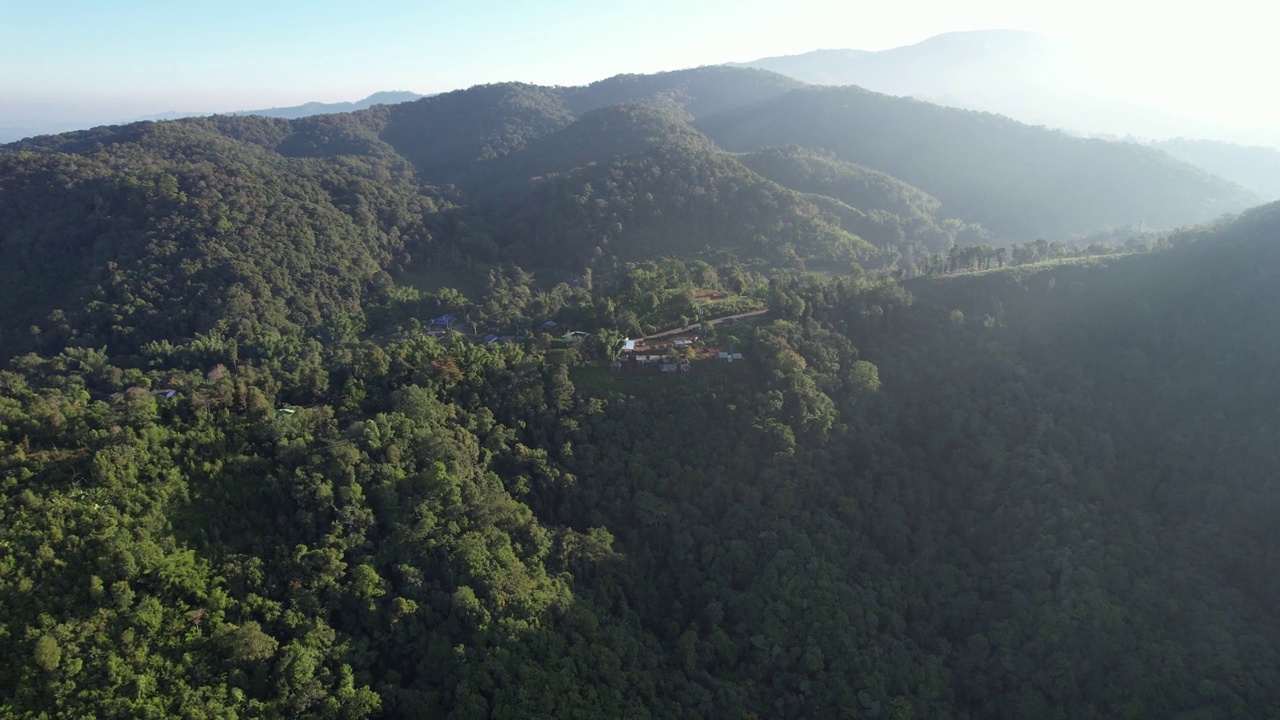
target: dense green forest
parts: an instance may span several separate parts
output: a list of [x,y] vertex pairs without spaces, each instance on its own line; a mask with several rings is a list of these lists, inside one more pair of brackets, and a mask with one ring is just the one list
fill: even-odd
[[[1042,211],[1026,195],[979,207],[846,152],[871,126],[849,127],[842,146],[781,137],[731,154],[719,144],[753,106],[772,119],[812,91],[763,72],[713,69],[612,79],[580,89],[498,84],[355,113],[292,120],[224,116],[92,130],[0,147],[0,643],[0,716],[20,718],[448,717],[453,718],[1273,718],[1280,703],[1280,533],[1276,462],[1280,204],[1170,232],[1100,230],[1089,243],[1003,233]],[[665,372],[622,353],[623,341],[675,329],[694,342],[662,349]],[[1179,195],[1180,171],[1139,193]],[[934,179],[956,170],[941,153]],[[979,115],[983,133],[1008,125]]]

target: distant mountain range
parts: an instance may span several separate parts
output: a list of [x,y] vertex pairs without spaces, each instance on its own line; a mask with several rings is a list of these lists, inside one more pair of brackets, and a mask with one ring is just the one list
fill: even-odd
[[1133,99],[1133,89],[1119,85],[1114,68],[1080,46],[1045,34],[1007,30],[984,30],[941,34],[912,45],[882,51],[844,50],[819,50],[797,55],[764,58],[733,65],[770,70],[815,85],[855,85],[886,94],[914,97],[944,105],[999,113],[1024,122],[1088,134],[1106,134],[1161,139],[1182,136],[1280,146],[1280,131],[1265,133],[1225,127],[1209,121],[1188,117]]
[[26,122],[21,126],[0,126],[0,144],[8,143],[39,135],[54,134],[73,131],[88,128],[88,124],[84,123],[49,121],[42,121],[38,123],[32,122]]
[[[77,122],[49,119],[30,119],[21,121],[20,125],[0,126],[0,145],[36,136],[76,131],[102,125],[123,124],[142,120],[157,121],[211,115],[216,113],[193,111],[171,111],[138,117],[104,119],[100,121],[83,121]],[[407,91],[379,91],[359,101],[330,103],[312,102],[294,106],[226,112],[217,114],[242,116],[247,115],[293,119],[322,114],[351,112],[366,109],[375,105],[408,102],[425,96],[420,94]]]
[[[310,102],[295,106],[229,112],[220,114],[242,116],[247,115],[294,119],[323,114],[351,112],[366,109],[375,105],[403,103],[419,99],[425,95],[407,91],[379,91],[361,100],[350,102],[338,102],[332,103]],[[167,120],[206,115],[211,113],[191,112],[170,112],[139,118],[143,120]]]

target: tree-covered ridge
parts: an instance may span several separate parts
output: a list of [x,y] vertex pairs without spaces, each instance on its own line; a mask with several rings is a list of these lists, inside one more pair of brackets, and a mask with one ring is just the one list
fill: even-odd
[[432,183],[444,184],[470,169],[475,164],[493,160],[523,149],[532,142],[566,126],[574,117],[552,89],[517,83],[504,83],[479,86],[433,96],[410,103],[378,106],[353,115],[372,128],[402,156],[411,162],[422,176]]
[[838,220],[796,194],[758,176],[724,153],[687,145],[663,145],[642,154],[624,156],[609,164],[583,168],[564,176],[535,181],[520,200],[508,206],[498,220],[522,265],[560,264],[565,267],[582,266],[609,255],[634,260],[666,255],[688,257],[729,253],[746,261],[757,260],[774,266],[803,268],[805,261],[838,266],[843,273],[853,262],[870,257],[872,249],[866,242],[840,228]]
[[706,153],[715,149],[714,143],[698,132],[678,113],[658,106],[641,103],[607,106],[584,114],[571,124],[531,143],[519,151],[476,167],[457,182],[481,203],[490,206],[507,204],[527,188],[530,181],[563,174],[592,165],[609,163],[624,156],[640,154],[659,146],[682,146]]
[[837,159],[833,153],[807,149],[793,145],[785,147],[772,147],[741,155],[740,160],[759,174],[799,191],[830,196],[856,208],[877,209],[911,220],[935,217],[941,208],[941,202],[924,192],[882,172]]
[[941,203],[935,198],[887,174],[838,159],[832,154],[793,146],[766,149],[740,155],[739,160],[757,173],[784,186],[804,193],[829,197],[849,207],[841,213],[844,227],[882,248],[896,249],[904,256],[920,255],[948,250],[951,246],[986,238],[987,233],[979,226],[972,226],[957,219],[945,219],[940,215]]
[[[5,357],[34,347],[54,351],[66,343],[134,352],[150,341],[187,339],[201,332],[260,335],[268,328],[287,333],[312,331],[333,320],[359,312],[364,291],[388,282],[386,270],[410,247],[425,243],[436,204],[402,163],[352,156],[326,160],[284,158],[259,146],[236,141],[212,130],[204,120],[130,127],[102,135],[79,153],[17,151],[0,153],[0,272],[8,309],[0,338]],[[281,121],[233,119],[270,133]]]
[[781,96],[804,84],[772,72],[719,66],[708,66],[699,68],[643,75],[625,74],[594,82],[586,86],[561,89],[560,94],[567,106],[577,115],[611,105],[641,102],[679,111],[694,119],[699,119]]
[[1173,227],[1210,219],[1219,214],[1238,211],[1257,201],[1256,196],[1235,184],[1178,161],[1157,150],[1133,144],[1081,139],[988,114],[954,109],[848,88],[803,88],[774,99],[702,120],[697,126],[727,151],[750,151],[791,144],[834,152],[838,159],[882,171],[932,195],[943,203],[943,214],[978,223],[1006,241],[1029,241],[1041,236],[1062,239],[1100,227],[1126,225],[1141,219],[1156,227]]

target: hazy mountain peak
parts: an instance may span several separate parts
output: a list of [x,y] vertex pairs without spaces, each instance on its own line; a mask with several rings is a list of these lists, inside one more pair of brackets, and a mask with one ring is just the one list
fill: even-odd
[[241,115],[257,115],[269,117],[298,118],[314,115],[357,111],[381,104],[394,104],[421,99],[424,95],[407,91],[379,91],[359,101],[327,103],[321,102],[311,102],[295,106],[239,111],[228,114]]
[[393,104],[413,101],[425,97],[424,95],[409,91],[380,91],[372,94],[355,104],[366,106],[371,106],[377,104]]
[[1033,31],[996,28],[947,32],[932,36],[914,45],[921,46],[946,46],[994,48],[1013,47],[1019,45],[1028,45],[1039,47],[1054,45],[1068,47],[1075,47],[1074,43],[1052,35]]
[[1017,30],[993,29],[944,33],[910,45],[880,51],[848,50],[821,50],[796,55],[765,58],[735,65],[770,70],[807,83],[827,85],[856,85],[892,95],[910,96],[946,105],[1003,114],[1023,122],[1088,133],[1164,138],[1177,136],[1210,137],[1221,140],[1239,140],[1243,131],[1171,112],[1137,99],[1149,95],[1141,82],[1121,79],[1115,68],[1102,60],[1096,53],[1070,41],[1046,34]]

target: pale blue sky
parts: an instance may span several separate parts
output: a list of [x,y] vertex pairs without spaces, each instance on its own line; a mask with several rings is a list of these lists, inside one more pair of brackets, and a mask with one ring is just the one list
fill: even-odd
[[551,0],[541,2],[422,0],[308,1],[0,0],[0,124],[21,113],[124,117],[171,110],[214,111],[357,99],[378,90],[404,89],[427,93],[494,81],[519,80],[548,84],[579,84],[624,72],[649,72],[834,47],[881,49],[913,43],[946,31],[1001,27],[1047,32],[1112,53],[1121,67],[1143,75],[1163,103],[1245,117],[1280,117],[1270,90],[1270,71],[1280,59],[1272,48],[1270,19],[1256,0],[1222,0],[1214,5],[1083,0],[1048,7],[1024,0],[871,1],[651,0],[642,3]]

